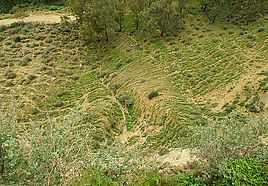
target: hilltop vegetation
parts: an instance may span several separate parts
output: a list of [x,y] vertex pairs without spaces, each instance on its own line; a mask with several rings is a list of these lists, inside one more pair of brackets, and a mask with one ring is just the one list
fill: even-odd
[[267,185],[268,147],[267,136],[268,72],[267,53],[268,49],[267,8],[264,1],[227,1],[193,1],[189,2],[182,0],[131,1],[108,0],[100,1],[70,0],[70,7],[78,21],[71,22],[67,17],[62,17],[62,24],[25,23],[21,22],[6,26],[0,26],[0,77],[0,184],[39,185],[208,185]]

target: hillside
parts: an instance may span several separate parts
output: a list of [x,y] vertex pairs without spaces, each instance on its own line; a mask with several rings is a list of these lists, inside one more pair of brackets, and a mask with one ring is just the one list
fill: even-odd
[[[195,153],[196,149],[191,142],[196,130],[210,131],[209,127],[218,122],[232,123],[234,117],[249,129],[243,134],[243,127],[235,126],[236,132],[227,130],[226,134],[236,134],[241,144],[253,145],[260,141],[266,154],[268,125],[266,119],[258,119],[268,116],[268,62],[268,23],[265,17],[247,25],[239,26],[228,22],[223,24],[218,22],[211,24],[200,10],[188,6],[184,29],[172,36],[161,37],[150,35],[145,31],[139,31],[129,34],[123,32],[114,34],[113,38],[107,43],[103,41],[96,43],[86,44],[79,33],[79,29],[75,22],[65,22],[52,24],[15,22],[9,26],[0,26],[0,74],[1,144],[0,153],[5,154],[5,172],[0,171],[3,183],[58,185],[84,185],[88,183],[95,183],[99,175],[102,180],[101,185],[118,185],[131,183],[139,185],[174,185],[177,175],[188,175],[181,170],[194,172],[195,168],[186,165],[202,158]],[[252,134],[255,141],[240,140],[244,134]],[[210,136],[209,140],[219,138]],[[256,136],[254,127],[259,131]],[[253,119],[254,128],[250,123]],[[32,180],[31,175],[36,175]],[[200,180],[195,182],[202,184]]]

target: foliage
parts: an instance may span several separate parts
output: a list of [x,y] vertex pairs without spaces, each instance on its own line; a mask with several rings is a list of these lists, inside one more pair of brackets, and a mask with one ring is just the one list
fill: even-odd
[[13,4],[12,0],[1,0],[0,3],[0,13],[8,13],[11,9],[13,5]]
[[237,21],[241,22],[246,23],[250,21],[255,21],[260,16],[266,13],[267,13],[267,4],[266,0],[251,1],[247,0],[232,0],[228,1],[224,0],[202,0],[201,2],[203,6],[203,10],[208,12],[208,15],[212,22],[214,22],[218,16],[222,19],[229,21],[229,20],[233,21]]
[[222,176],[221,177],[220,179],[216,181],[215,185],[223,186],[230,185],[240,186],[241,185],[255,186],[266,185],[268,184],[268,174],[265,173],[264,168],[261,164],[254,159],[250,158],[241,158],[232,162],[226,163],[220,172]]
[[172,0],[156,0],[158,1],[154,1],[150,7],[149,16],[151,19],[152,24],[157,28],[161,30],[161,36],[168,32],[173,32],[178,31],[178,28],[180,24],[180,15],[178,9],[179,6],[177,2]]
[[[26,7],[30,5],[50,4],[60,5],[64,5],[67,1],[68,0],[1,0],[0,3],[0,13],[6,13],[13,12],[12,8],[17,9],[19,7],[21,8]],[[50,8],[52,8],[53,9],[52,5]],[[56,8],[55,5],[54,7]]]
[[[53,185],[65,182],[75,176],[77,171],[80,172],[82,164],[81,162],[85,161],[89,158],[91,141],[95,128],[90,124],[83,120],[83,112],[75,111],[65,118],[51,118],[49,117],[45,120],[26,123],[18,122],[14,116],[14,110],[7,115],[2,113],[0,115],[0,143],[2,144],[5,155],[1,160],[0,164],[4,164],[5,168],[4,172],[7,184],[17,184],[21,185],[28,184],[32,184]],[[78,155],[79,153],[79,158],[74,158]],[[82,127],[86,127],[81,131]]]
[[132,106],[133,106],[133,99],[129,93],[123,92],[121,92],[117,94],[116,97],[119,102],[128,108]]
[[261,145],[260,136],[267,134],[268,129],[267,120],[263,119],[257,120],[250,120],[245,117],[233,112],[228,120],[220,120],[208,125],[204,126],[199,126],[193,129],[193,148],[197,148],[197,154],[203,161],[201,166],[201,170],[205,172],[210,172],[217,168],[221,165],[225,163],[246,155],[251,154],[256,151],[259,146]]
[[155,29],[156,28],[161,30],[161,36],[168,32],[176,32],[181,24],[180,17],[183,11],[182,11],[186,1],[166,0],[156,0],[152,1],[146,0],[130,0],[126,1],[122,0],[109,0],[99,1],[93,0],[89,2],[84,0],[70,0],[70,7],[72,11],[76,16],[81,26],[82,33],[88,41],[96,39],[99,41],[103,38],[108,41],[111,34],[115,32],[119,32],[123,31],[123,28],[128,26],[126,22],[131,22],[135,30],[140,30],[144,27],[149,30]]

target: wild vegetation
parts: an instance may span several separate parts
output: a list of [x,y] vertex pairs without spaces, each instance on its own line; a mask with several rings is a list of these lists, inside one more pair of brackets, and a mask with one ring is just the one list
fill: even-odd
[[[172,185],[268,185],[268,180],[268,87],[267,41],[268,37],[267,6],[265,1],[217,1],[203,0],[199,1],[171,0],[106,0],[100,1],[90,0],[69,0],[69,9],[76,17],[76,21],[72,21],[64,15],[60,24],[29,23],[19,22],[0,27],[0,184],[9,185]],[[1,12],[13,11],[26,3],[35,4],[37,1],[10,1],[13,8]],[[41,5],[54,1],[38,1]]]

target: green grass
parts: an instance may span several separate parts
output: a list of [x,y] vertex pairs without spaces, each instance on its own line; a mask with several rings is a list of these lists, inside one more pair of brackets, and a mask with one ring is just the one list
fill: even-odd
[[[60,25],[27,24],[6,28],[1,31],[0,47],[4,49],[0,53],[0,74],[4,74],[10,69],[14,74],[10,73],[6,76],[0,75],[0,95],[1,108],[5,114],[14,101],[21,103],[15,115],[21,127],[17,128],[15,136],[20,140],[22,136],[30,135],[32,139],[44,143],[40,150],[35,143],[32,150],[30,146],[24,151],[33,150],[36,156],[39,152],[47,158],[45,162],[49,164],[55,163],[57,170],[52,175],[39,175],[38,181],[44,176],[52,183],[72,183],[76,185],[83,185],[87,183],[98,185],[119,185],[127,181],[131,185],[173,185],[179,183],[183,185],[201,185],[207,181],[196,175],[166,176],[154,171],[147,171],[151,165],[154,170],[158,169],[156,163],[149,161],[151,157],[165,149],[185,147],[185,141],[190,140],[193,134],[190,128],[206,126],[214,120],[224,120],[232,110],[238,109],[238,104],[246,106],[254,99],[255,94],[266,90],[267,79],[253,80],[252,84],[258,83],[259,87],[251,87],[239,90],[241,94],[241,99],[227,100],[230,104],[224,112],[212,111],[213,105],[208,97],[212,93],[219,93],[235,81],[239,81],[249,73],[266,76],[267,42],[267,29],[259,32],[257,28],[268,26],[264,20],[248,25],[243,28],[247,33],[240,35],[241,28],[225,23],[225,27],[218,24],[210,25],[205,18],[197,18],[189,15],[186,20],[185,29],[180,31],[177,36],[169,36],[162,38],[154,35],[149,37],[150,33],[145,31],[137,31],[130,36],[125,33],[121,33],[114,37],[110,43],[99,43],[85,46],[79,37],[77,29],[59,29]],[[69,121],[74,111],[84,111],[80,123],[73,123],[69,128],[65,120],[65,116]],[[61,159],[65,164],[52,162],[56,148],[61,148]],[[30,128],[35,128],[37,132],[51,134],[55,132],[54,141],[39,136]],[[40,170],[49,170],[49,168],[39,160],[26,156],[30,163],[38,160]],[[237,168],[236,164],[246,165],[247,160],[238,160],[225,169]],[[55,131],[50,131],[54,127],[44,122],[49,117],[55,126]],[[76,179],[82,172],[85,167],[93,167],[86,170],[81,178]],[[125,135],[128,140],[124,143],[120,141],[120,137]],[[77,171],[78,175],[68,172],[72,168]],[[244,94],[248,94],[249,100],[242,100]],[[144,164],[146,170],[136,170]],[[55,148],[49,145],[56,141]],[[16,142],[16,148],[21,148],[20,144]],[[126,31],[132,31],[129,24]],[[72,139],[81,144],[71,143]],[[219,183],[230,182],[222,179]],[[34,122],[42,123],[34,127]],[[254,168],[256,162],[250,162]],[[64,147],[68,150],[66,157]],[[56,124],[59,118],[62,123]],[[261,169],[257,166],[256,173]],[[247,109],[241,111],[247,114]],[[81,158],[81,162],[76,162]]]

